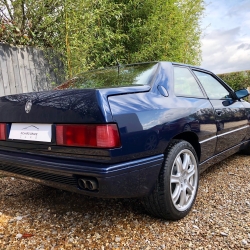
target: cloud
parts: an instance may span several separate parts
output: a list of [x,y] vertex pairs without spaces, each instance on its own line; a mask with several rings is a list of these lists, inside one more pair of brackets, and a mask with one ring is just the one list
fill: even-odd
[[[211,45],[215,46],[216,47],[212,49],[221,49],[221,46],[227,46],[233,44],[237,39],[238,34],[239,36],[240,31],[240,27],[235,27],[235,28],[224,31],[220,30],[214,30],[208,34],[207,34],[203,40],[204,41],[205,41]],[[219,44],[218,42],[219,40]]]
[[250,1],[248,0],[244,0],[246,1],[238,2],[239,3],[230,8],[227,14],[229,17],[242,15],[243,13],[248,12],[249,12],[250,8]]
[[238,43],[236,40],[236,33],[231,33],[231,36],[228,34],[224,36],[222,35],[216,37],[215,34],[218,34],[216,31],[214,35],[212,33],[210,38],[206,38],[202,40],[203,46],[203,51],[202,58],[203,56],[203,61],[201,66],[212,71],[216,73],[223,73],[239,71],[244,70],[250,70],[250,44]]
[[224,73],[245,70],[250,70],[250,17],[249,19],[250,11],[250,1],[246,0],[230,1],[223,0],[212,2],[207,8],[207,16],[203,22],[203,27],[207,27],[209,22],[210,23],[209,27],[205,29],[203,39],[201,40],[202,46],[202,63],[201,67],[208,69],[216,73]]
[[237,47],[237,50],[241,49],[246,50],[250,50],[250,44],[244,43],[243,43]]

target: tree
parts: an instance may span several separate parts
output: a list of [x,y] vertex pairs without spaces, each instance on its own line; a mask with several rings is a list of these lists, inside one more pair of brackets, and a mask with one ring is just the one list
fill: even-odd
[[16,45],[27,45],[47,47],[54,47],[59,48],[65,46],[63,41],[61,39],[64,35],[64,11],[61,5],[61,1],[53,0],[46,0],[42,1],[32,0],[0,0],[0,19],[1,23],[0,32],[0,42]]
[[87,69],[112,65],[118,63],[128,63],[144,61],[164,60],[175,61],[191,64],[199,64],[200,58],[200,36],[201,32],[199,24],[204,8],[203,0],[84,0],[75,1],[67,0],[47,0],[43,1],[29,0],[0,0],[0,15],[2,27],[0,31],[1,41],[16,44],[34,45],[45,47],[51,47],[63,54],[65,59],[69,75],[74,75]]
[[83,69],[110,65],[114,64],[118,61],[122,63],[129,63],[141,61],[166,60],[175,61],[191,64],[199,64],[200,60],[200,38],[201,32],[199,23],[204,9],[203,0],[143,0],[104,0],[94,1],[86,0],[76,4],[71,2],[69,6],[65,10],[70,17],[68,26],[69,36],[70,57],[73,73],[79,72]]

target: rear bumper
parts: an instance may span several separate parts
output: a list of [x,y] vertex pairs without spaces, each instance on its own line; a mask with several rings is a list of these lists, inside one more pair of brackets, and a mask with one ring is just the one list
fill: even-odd
[[[148,195],[153,188],[157,179],[163,160],[163,154],[122,163],[110,164],[95,163],[86,161],[67,159],[21,153],[2,151],[0,151],[0,169],[5,175],[12,176],[54,187],[97,197],[118,198],[139,197]],[[95,191],[81,190],[77,183],[78,178],[86,177],[95,178],[98,182],[99,189]]]

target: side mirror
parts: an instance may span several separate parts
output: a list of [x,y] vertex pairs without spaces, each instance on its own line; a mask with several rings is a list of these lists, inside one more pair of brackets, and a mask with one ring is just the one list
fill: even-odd
[[246,89],[241,89],[237,91],[235,91],[235,96],[236,94],[237,99],[241,99],[248,96],[249,94],[248,90]]

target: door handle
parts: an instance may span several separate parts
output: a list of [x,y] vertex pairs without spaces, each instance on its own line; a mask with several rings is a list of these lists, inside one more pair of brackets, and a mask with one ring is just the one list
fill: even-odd
[[218,116],[221,116],[222,114],[222,110],[220,109],[216,109],[215,111]]

